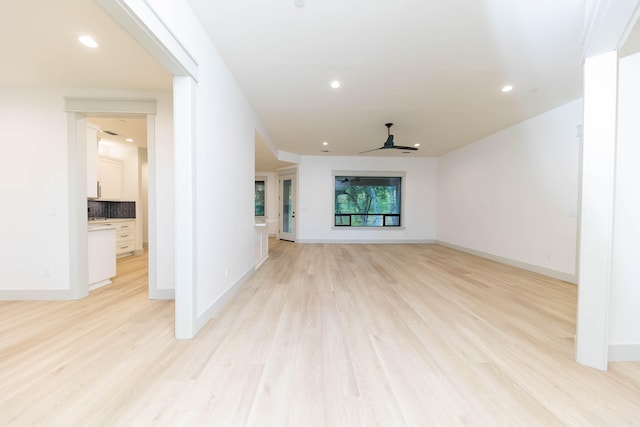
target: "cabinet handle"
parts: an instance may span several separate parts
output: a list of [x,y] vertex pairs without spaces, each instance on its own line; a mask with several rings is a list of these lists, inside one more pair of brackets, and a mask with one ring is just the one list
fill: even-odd
[[126,249],[130,246],[121,246],[120,249]]
[[100,183],[101,182],[97,181],[97,198],[101,198],[101,188]]
[[123,238],[128,237],[128,234],[124,234],[120,236]]

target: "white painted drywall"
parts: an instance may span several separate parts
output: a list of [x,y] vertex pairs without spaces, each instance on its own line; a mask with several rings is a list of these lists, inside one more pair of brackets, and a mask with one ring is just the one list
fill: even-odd
[[[87,89],[60,89],[0,88],[0,146],[6,155],[0,156],[0,193],[2,198],[1,219],[5,225],[0,233],[0,255],[4,261],[0,265],[0,298],[14,299],[70,298],[69,271],[78,265],[69,256],[69,181],[67,127],[67,115],[64,111],[64,96],[156,99],[158,106],[157,122],[164,128],[171,128],[171,94],[165,93]],[[161,230],[164,247],[159,250],[160,259],[158,265],[164,269],[158,276],[162,284],[169,274],[168,284],[173,284],[173,233],[171,225]],[[172,133],[158,135],[161,152],[168,144],[170,153],[172,149]],[[160,196],[164,202],[160,209],[168,209],[172,216],[173,196],[171,192]]]
[[[212,42],[185,1],[152,0],[147,3],[198,65],[198,83],[194,86],[195,114],[192,124],[194,135],[194,222],[194,230],[185,230],[194,235],[195,245],[191,261],[194,274],[194,293],[196,314],[195,325],[196,329],[212,316],[219,305],[234,287],[253,271],[254,238],[255,230],[253,205],[255,134],[256,130],[266,138],[267,133]],[[180,233],[182,225],[176,223],[176,232]]]
[[618,120],[615,171],[615,192],[613,222],[613,242],[611,263],[609,345],[613,346],[612,357],[617,360],[626,359],[616,356],[625,347],[635,347],[635,352],[623,352],[632,356],[631,360],[640,360],[640,268],[640,165],[640,122],[638,114],[640,110],[640,53],[620,59],[618,73]]
[[580,273],[578,291],[578,306],[575,348],[577,362],[602,370],[607,370],[608,354],[609,307],[615,171],[615,156],[617,117],[618,60],[616,51],[611,51],[604,54],[586,58],[584,64],[584,140],[582,150],[582,184],[580,244]]
[[[364,242],[368,241],[379,242],[422,242],[433,241],[436,236],[436,188],[437,170],[436,159],[431,158],[346,157],[304,156],[299,166],[298,185],[298,242]],[[404,226],[400,228],[333,228],[334,215],[332,202],[334,195],[333,171],[405,172],[402,220]]]
[[463,248],[568,275],[575,276],[578,200],[579,140],[577,136],[577,126],[582,123],[582,100],[577,100],[487,137],[440,157],[438,163],[438,241]]
[[0,146],[3,154],[0,158],[0,193],[2,200],[0,219],[3,225],[0,237],[0,290],[39,290],[43,291],[60,290],[69,290],[69,239],[67,153],[67,118],[64,108],[63,91],[56,90],[0,88]]

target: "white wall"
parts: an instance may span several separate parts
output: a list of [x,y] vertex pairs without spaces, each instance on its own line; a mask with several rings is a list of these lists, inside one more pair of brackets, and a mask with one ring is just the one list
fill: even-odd
[[616,148],[615,195],[613,221],[613,242],[611,266],[609,342],[609,360],[640,360],[640,195],[640,142],[640,121],[638,115],[640,106],[640,53],[621,59],[619,63],[618,100],[618,123]]
[[568,280],[575,281],[579,168],[579,141],[576,127],[582,123],[582,100],[577,100],[567,104],[442,156],[438,160],[438,240],[447,244]]
[[[221,303],[253,272],[254,260],[254,237],[255,232],[253,203],[255,144],[255,131],[266,137],[266,132],[210,39],[185,1],[156,0],[147,2],[173,35],[198,63],[198,82],[194,87],[195,113],[192,123],[194,135],[194,157],[193,184],[195,205],[193,209],[194,230],[184,230],[195,235],[195,246],[191,262],[195,286],[193,292],[196,310],[195,329],[201,327],[219,308]],[[179,234],[183,224],[176,224],[176,229]]]
[[[436,198],[437,160],[432,158],[342,157],[304,156],[299,166],[298,185],[298,232],[297,241],[303,242],[428,242],[436,239]],[[402,216],[403,228],[348,228],[333,228],[334,213],[332,201],[334,197],[333,171],[384,171],[405,172],[404,201]]]
[[[70,270],[77,268],[77,263],[69,255],[70,242],[69,213],[69,182],[67,126],[64,96],[74,96],[158,99],[158,122],[171,122],[171,95],[166,93],[105,90],[0,88],[0,146],[6,155],[0,156],[0,196],[2,200],[0,218],[6,226],[1,229],[0,242],[0,299],[59,299],[70,298]],[[172,140],[172,134],[160,136],[161,143],[165,143],[164,139]],[[171,245],[167,258],[172,259],[173,249]],[[168,240],[173,240],[172,233]]]
[[0,290],[40,290],[45,291],[69,289],[69,246],[67,162],[67,124],[64,106],[63,93],[59,90],[16,89],[0,88],[0,146],[3,154],[0,158],[0,196],[2,200],[0,216],[3,226],[0,234]]

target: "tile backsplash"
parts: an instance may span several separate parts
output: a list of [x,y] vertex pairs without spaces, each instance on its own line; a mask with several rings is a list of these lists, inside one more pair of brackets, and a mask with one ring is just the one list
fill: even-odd
[[136,218],[135,211],[135,202],[102,201],[89,200],[88,203],[88,218],[129,218],[133,219]]

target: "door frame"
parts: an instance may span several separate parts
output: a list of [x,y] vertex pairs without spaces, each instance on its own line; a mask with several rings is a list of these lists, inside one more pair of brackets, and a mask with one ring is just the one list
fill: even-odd
[[65,110],[68,115],[68,126],[69,168],[70,172],[69,189],[70,245],[70,291],[72,300],[83,298],[89,295],[87,242],[88,236],[86,212],[87,202],[86,181],[87,177],[86,152],[86,115],[118,116],[123,115],[146,115],[147,125],[148,179],[148,219],[147,223],[149,238],[148,299],[162,298],[157,288],[156,231],[155,224],[156,205],[151,201],[156,201],[156,172],[153,160],[155,156],[155,123],[156,101],[148,99],[113,99],[82,97],[65,97]]
[[[294,242],[297,240],[298,220],[298,215],[295,214],[298,212],[298,168],[297,167],[290,167],[279,169],[277,170],[278,178],[278,227],[277,238],[280,240],[285,240]],[[282,180],[289,177],[292,181],[293,192],[292,209],[293,213],[292,218],[292,225],[293,233],[285,233],[288,235],[283,237],[284,231],[282,233],[284,216],[283,215],[283,207],[282,203],[283,191]]]

